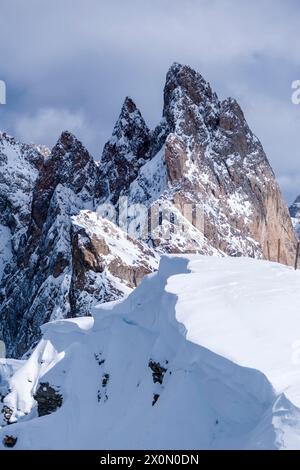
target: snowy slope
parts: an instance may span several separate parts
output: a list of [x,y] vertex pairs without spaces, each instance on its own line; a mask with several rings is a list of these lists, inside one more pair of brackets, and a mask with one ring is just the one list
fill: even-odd
[[[172,448],[195,449],[245,448],[268,449],[300,448],[300,411],[294,406],[300,404],[297,392],[299,373],[293,353],[299,322],[300,297],[299,293],[300,273],[276,264],[243,258],[220,258],[195,255],[187,257],[163,257],[158,274],[147,276],[127,299],[102,305],[94,309],[94,318],[82,318],[55,322],[43,326],[43,338],[28,360],[8,379],[11,391],[4,399],[4,405],[11,410],[10,422],[18,422],[0,430],[0,443],[6,435],[17,437],[16,449],[41,448],[93,448],[102,449],[125,448]],[[38,406],[33,398],[49,391],[50,385],[61,408],[47,416],[37,417],[41,412],[41,400],[37,398]]]
[[[193,273],[194,284],[189,276],[172,278],[168,285],[168,291],[176,294],[178,298],[176,309],[177,320],[183,323],[187,330],[187,339],[203,346],[243,366],[259,369],[266,375],[279,394],[284,392],[295,405],[300,407],[300,339],[299,322],[300,298],[299,290],[300,280],[300,272],[275,263],[264,261],[258,263],[253,260],[244,258],[239,259],[229,258],[225,260],[216,258],[210,259],[203,257],[189,262],[189,267]],[[201,296],[195,288],[196,284],[201,291]]]

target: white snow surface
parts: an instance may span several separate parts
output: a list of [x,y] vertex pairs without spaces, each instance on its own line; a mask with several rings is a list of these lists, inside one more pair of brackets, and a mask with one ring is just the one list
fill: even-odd
[[[189,256],[162,256],[159,272],[148,276],[125,300],[108,303],[94,308],[93,317],[59,321],[43,325],[43,337],[29,359],[5,375],[11,391],[3,402],[14,410],[12,420],[18,421],[0,430],[0,444],[7,433],[18,438],[15,449],[124,449],[300,449],[300,357],[299,318],[300,302],[300,272],[275,263],[244,258]],[[63,395],[63,406],[49,416],[37,417],[37,408],[33,396],[39,383],[48,382]],[[149,361],[161,366],[160,382],[154,380]],[[160,395],[153,406],[154,395]]]

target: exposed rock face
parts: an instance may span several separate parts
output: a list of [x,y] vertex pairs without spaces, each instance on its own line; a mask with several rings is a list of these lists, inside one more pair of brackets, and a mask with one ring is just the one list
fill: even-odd
[[[277,243],[281,240],[281,262],[289,264],[293,261],[296,242],[288,210],[260,142],[250,130],[241,109],[235,100],[230,99],[220,102],[208,83],[196,72],[189,67],[174,63],[168,72],[164,93],[164,103],[163,118],[160,132],[156,129],[155,136],[160,135],[159,140],[152,144],[156,150],[163,145],[160,151],[140,168],[136,179],[132,183],[127,193],[132,202],[159,206],[161,211],[165,210],[177,214],[177,219],[185,215],[185,208],[196,205],[203,218],[203,236],[193,245],[196,251],[205,252],[212,247],[233,256],[245,256],[268,257],[267,240],[271,248],[271,260],[277,260]],[[156,239],[154,245],[160,246],[163,251],[176,251],[183,252],[190,249],[190,240],[195,239],[188,230],[181,234],[181,245],[171,234],[170,241]],[[174,224],[164,221],[169,227]]]
[[[281,262],[290,264],[294,261],[296,240],[289,214],[261,144],[251,131],[237,102],[231,98],[221,102],[201,75],[187,66],[174,63],[168,72],[164,92],[164,104],[162,120],[153,131],[149,130],[139,110],[130,98],[126,98],[109,142],[105,146],[101,161],[98,165],[82,144],[70,132],[64,132],[51,152],[40,146],[20,144],[5,134],[0,135],[0,338],[5,340],[8,356],[19,357],[40,338],[40,325],[51,320],[89,314],[93,304],[120,298],[139,283],[143,276],[157,268],[157,252],[264,257],[268,256],[267,241],[272,261],[277,259],[277,243],[281,240]],[[114,220],[127,230],[129,237],[113,223],[99,217],[99,203],[111,204],[116,216]],[[124,212],[119,198],[127,199],[127,207]],[[140,237],[144,243],[134,240]]]
[[[0,316],[0,334],[6,344],[8,356],[19,357],[40,337],[40,326],[48,321],[67,317],[89,315],[91,304],[120,298],[139,282],[143,274],[150,272],[157,267],[154,253],[139,243],[127,240],[127,252],[131,247],[135,254],[129,262],[122,260],[122,246],[119,250],[120,257],[110,249],[123,235],[117,227],[110,227],[109,221],[103,221],[103,232],[99,235],[102,222],[95,216],[90,219],[87,233],[85,223],[89,218],[89,214],[79,215],[81,210],[94,209],[99,192],[99,180],[100,176],[98,167],[82,144],[70,133],[64,132],[48,158],[42,161],[36,180],[28,190],[30,200],[28,204],[27,228],[24,232],[22,243],[6,268],[2,281]],[[99,231],[90,236],[92,225]],[[106,240],[106,231],[110,233]],[[74,221],[72,216],[79,216]]]
[[294,202],[290,207],[289,212],[290,210],[290,217],[291,215],[293,225],[298,238],[299,240],[300,238],[300,195],[299,195]]
[[143,244],[129,237],[114,224],[97,216],[95,212],[87,211],[81,211],[78,216],[73,216],[71,237],[73,268],[72,273],[72,295],[71,299],[72,309],[77,315],[89,315],[91,308],[96,302],[100,303],[121,298],[133,288],[137,286],[145,275],[157,269],[158,265],[158,258],[153,251]]
[[3,444],[5,447],[12,448],[16,445],[17,441],[17,437],[9,435],[6,435],[3,440]]
[[38,408],[38,416],[43,416],[48,415],[54,412],[61,407],[63,402],[63,398],[61,394],[47,382],[41,382],[34,396],[35,401],[36,400]]
[[81,143],[70,132],[64,132],[61,136],[58,142],[51,152],[51,156],[45,162],[41,169],[39,178],[34,189],[32,210],[33,222],[38,228],[42,227],[45,221],[52,198],[57,187],[62,185],[70,190],[85,203],[91,207],[93,202],[97,196],[97,189],[99,182],[99,171],[98,167],[88,152]]
[[7,406],[5,405],[4,405],[1,411],[4,420],[6,424],[10,424],[10,420],[12,416],[13,412],[13,410]]
[[120,115],[115,125],[112,137],[109,142],[105,145],[101,161],[102,180],[105,181],[102,190],[102,195],[105,200],[110,199],[113,203],[117,203],[119,197],[123,192],[127,190],[130,184],[136,177],[141,166],[150,158],[151,144],[151,134],[134,102],[128,96],[124,102]]

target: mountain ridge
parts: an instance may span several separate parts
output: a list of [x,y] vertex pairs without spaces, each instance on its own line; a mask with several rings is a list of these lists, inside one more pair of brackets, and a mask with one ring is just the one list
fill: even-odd
[[[22,145],[5,134],[0,134],[0,165],[6,180],[0,183],[0,205],[3,209],[0,229],[3,236],[3,246],[0,251],[0,265],[3,275],[0,284],[0,333],[11,356],[19,357],[38,341],[40,325],[52,319],[87,315],[96,302],[120,299],[140,282],[142,275],[157,269],[157,257],[163,253],[199,253],[218,256],[244,256],[267,259],[269,244],[271,260],[277,260],[277,242],[281,240],[281,263],[294,263],[296,240],[288,210],[261,144],[251,131],[237,102],[230,98],[220,101],[204,78],[190,67],[175,63],[168,70],[164,91],[164,103],[161,121],[153,130],[149,129],[134,101],[126,96],[111,137],[104,147],[101,161],[97,163],[78,139],[70,132],[64,130],[50,154],[38,151],[38,147]],[[125,251],[139,253],[128,264],[117,255],[119,240],[122,256],[126,258]],[[107,231],[99,229],[99,224],[114,234],[115,240],[107,242]],[[121,228],[127,233],[129,245],[124,243]],[[95,230],[89,232],[91,223]]]

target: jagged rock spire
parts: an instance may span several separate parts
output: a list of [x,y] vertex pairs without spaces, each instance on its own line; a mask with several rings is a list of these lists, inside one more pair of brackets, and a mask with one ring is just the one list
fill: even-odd
[[131,161],[136,158],[145,158],[149,150],[150,142],[150,132],[139,110],[131,98],[126,97],[122,106],[120,114],[114,128],[112,136],[109,142],[105,145],[103,154],[102,161],[109,161],[116,156],[120,157],[121,155]]
[[197,72],[188,66],[174,63],[170,68],[167,74],[164,90],[164,101],[163,116],[167,122],[171,132],[175,132],[183,138],[191,136],[198,141],[198,134],[206,133],[205,127],[216,127],[218,122],[219,106],[219,102],[217,96],[212,90],[208,82]]
[[[162,154],[163,165],[156,159],[153,165],[140,169],[138,179],[133,188],[134,200],[143,203],[148,199],[153,202],[153,191],[147,190],[154,180],[161,196],[158,201],[162,205],[175,202],[181,209],[186,203],[202,205],[204,214],[204,234],[213,246],[231,255],[268,256],[267,241],[271,247],[271,260],[276,260],[278,239],[281,239],[281,261],[290,264],[294,256],[295,239],[288,211],[272,170],[260,142],[250,130],[242,110],[236,100],[229,98],[221,102],[202,75],[188,66],[174,63],[167,73],[164,94],[163,120],[153,133],[152,149],[157,152],[161,146],[165,144]],[[153,145],[154,139],[160,145]],[[147,176],[150,170],[151,176]]]
[[[221,102],[201,75],[189,67],[175,63],[168,71],[164,93],[163,119],[154,131],[150,132],[140,112],[131,98],[126,97],[109,142],[105,145],[102,160],[98,166],[80,141],[68,131],[64,131],[48,157],[44,158],[31,146],[26,147],[6,138],[0,138],[0,168],[3,181],[0,185],[1,224],[14,235],[7,240],[14,246],[11,263],[4,259],[5,277],[0,288],[1,307],[0,312],[0,337],[9,336],[11,348],[17,356],[35,338],[40,325],[51,318],[60,318],[79,313],[74,306],[80,297],[80,312],[88,310],[87,298],[95,298],[94,293],[110,282],[104,271],[106,267],[94,263],[95,253],[104,248],[101,240],[95,240],[94,231],[89,243],[86,232],[74,230],[72,219],[81,209],[93,209],[98,201],[117,204],[120,195],[127,195],[130,203],[140,203],[163,213],[170,213],[181,222],[167,231],[171,237],[163,239],[160,228],[147,241],[162,252],[175,253],[196,252],[211,254],[223,252],[232,256],[267,257],[269,244],[271,260],[277,260],[278,238],[281,242],[280,262],[290,264],[294,261],[296,241],[288,210],[259,140],[253,135],[237,102],[231,98]],[[201,229],[186,217],[186,206],[200,208],[204,223]],[[122,277],[124,272],[119,260],[115,260],[113,268],[119,269]],[[72,234],[78,238],[78,247],[75,242],[75,256]],[[116,233],[114,240],[118,250],[119,237]],[[88,267],[95,266],[95,271],[91,273]],[[88,250],[81,250],[84,243]],[[87,295],[80,295],[85,288]]]
[[180,64],[175,62],[169,69],[167,73],[164,91],[164,114],[170,103],[170,101],[175,98],[179,90],[190,98],[193,103],[199,106],[206,100],[211,100],[217,95],[213,93],[209,83],[203,78],[201,74],[197,72],[189,66]]
[[111,139],[105,145],[101,159],[103,178],[107,180],[107,184],[103,191],[103,197],[110,197],[114,204],[118,199],[121,192],[127,189],[132,181],[136,178],[139,168],[150,158],[151,150],[151,134],[139,110],[131,98],[126,97],[122,107],[120,115],[115,125]]
[[33,195],[33,202],[32,207],[33,219],[40,228],[43,225],[53,192],[58,185],[62,184],[72,190],[76,194],[82,193],[82,197],[86,200],[93,200],[97,196],[100,177],[99,170],[93,158],[88,151],[78,139],[70,131],[64,131],[53,148],[50,155],[44,163],[39,176]]

